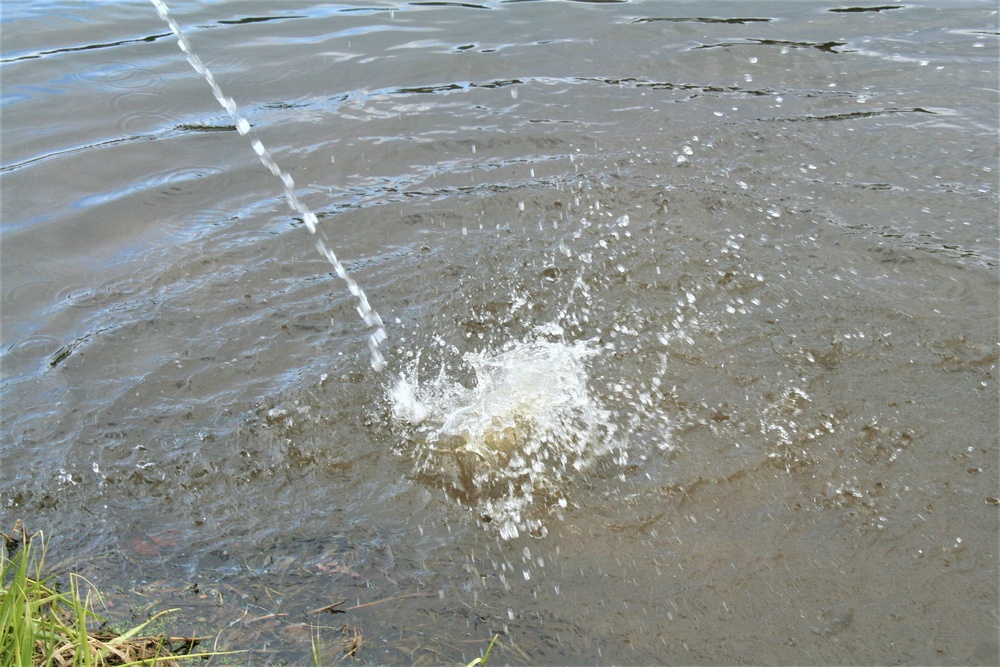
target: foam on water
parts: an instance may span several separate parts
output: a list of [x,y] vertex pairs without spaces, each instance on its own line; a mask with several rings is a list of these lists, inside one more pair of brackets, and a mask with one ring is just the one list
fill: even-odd
[[568,506],[565,490],[573,476],[589,467],[598,457],[621,445],[611,411],[589,389],[588,361],[599,352],[594,341],[565,342],[551,339],[557,327],[544,327],[523,341],[510,344],[499,351],[467,352],[463,358],[475,375],[471,388],[451,378],[444,372],[423,381],[418,377],[416,361],[400,375],[390,392],[394,420],[414,450],[417,474],[444,487],[451,497],[474,508],[480,519],[495,526],[503,539],[517,537],[522,531],[537,535],[546,533],[543,518]]

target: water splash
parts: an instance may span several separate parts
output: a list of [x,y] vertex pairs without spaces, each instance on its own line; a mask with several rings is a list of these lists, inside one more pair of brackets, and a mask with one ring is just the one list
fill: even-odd
[[[293,178],[288,172],[281,169],[262,142],[254,136],[251,140],[251,146],[265,167],[281,180],[285,196],[291,208],[301,215],[310,233],[317,236],[316,248],[330,263],[339,277],[348,285],[349,290],[358,302],[357,311],[367,326],[373,330],[368,339],[371,356],[371,365],[377,371],[382,371],[387,364],[378,346],[388,338],[380,315],[372,308],[365,292],[351,276],[330,246],[324,233],[317,230],[318,219],[315,213],[297,197]],[[233,98],[225,95],[212,72],[193,50],[190,43],[178,24],[169,13],[169,9],[163,0],[150,0],[162,20],[166,23],[177,38],[179,47],[194,70],[205,78],[218,102],[232,118],[240,135],[245,136],[251,133],[250,123],[240,112]]]
[[469,352],[462,357],[474,373],[474,386],[468,387],[442,372],[435,378],[420,381],[416,361],[401,375],[390,393],[394,421],[401,427],[415,457],[417,475],[441,487],[454,499],[473,508],[482,521],[492,524],[504,540],[516,537],[522,532],[545,535],[544,515],[559,512],[569,504],[564,490],[575,475],[591,466],[600,457],[620,445],[612,412],[590,391],[587,364],[600,350],[594,341],[564,342],[544,339],[552,332],[542,329],[526,340],[512,344],[499,351]]

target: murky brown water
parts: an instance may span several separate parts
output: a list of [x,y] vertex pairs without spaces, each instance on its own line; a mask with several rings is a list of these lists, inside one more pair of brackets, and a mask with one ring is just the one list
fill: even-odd
[[[148,3],[4,2],[2,17],[2,512],[52,536],[50,565],[83,572],[111,595],[113,618],[127,619],[178,606],[170,631],[218,635],[218,646],[248,649],[247,664],[308,663],[311,637],[319,634],[331,663],[357,628],[361,663],[465,664],[499,632],[497,664],[830,663],[996,664],[998,660],[998,465],[997,14],[994,2],[862,7],[832,3],[198,3],[168,3],[195,49],[277,159],[388,327],[387,372],[374,373],[354,301],[250,148]],[[439,422],[407,423],[389,395],[403,375],[443,422],[457,413],[484,416],[507,392],[477,385],[468,359],[511,362],[498,386],[524,399],[486,441],[503,455],[469,454]],[[585,381],[544,360],[537,349],[580,349]],[[571,412],[545,411],[572,393]]]

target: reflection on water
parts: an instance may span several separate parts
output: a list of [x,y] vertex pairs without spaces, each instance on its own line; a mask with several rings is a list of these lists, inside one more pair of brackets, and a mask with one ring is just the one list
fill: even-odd
[[[997,147],[994,88],[998,30],[995,7],[966,2],[938,10],[778,3],[671,5],[652,3],[378,3],[322,6],[176,2],[169,9],[246,123],[228,119],[147,2],[65,8],[23,2],[4,7],[2,206],[2,421],[0,497],[4,515],[51,534],[50,566],[80,571],[111,594],[113,616],[180,606],[175,632],[217,637],[218,647],[253,649],[247,664],[303,663],[317,631],[335,660],[358,629],[365,662],[467,663],[501,632],[494,658],[513,663],[997,663]],[[386,322],[385,372],[372,371],[356,299],[336,274],[350,274]],[[240,128],[258,137],[291,185],[263,170]],[[336,250],[342,273],[314,248],[311,226]],[[285,189],[316,217],[286,207]]]

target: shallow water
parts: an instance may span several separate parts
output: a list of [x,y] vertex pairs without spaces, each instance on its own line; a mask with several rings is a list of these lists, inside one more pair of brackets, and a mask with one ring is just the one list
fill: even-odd
[[[373,372],[356,303],[282,193],[149,3],[4,2],[2,18],[2,433],[0,499],[4,517],[52,535],[52,567],[80,570],[109,593],[117,619],[180,606],[176,624],[249,653],[248,664],[308,662],[311,631],[338,657],[343,625],[364,633],[360,661],[431,664],[471,660],[498,631],[500,660],[513,663],[997,663],[998,436],[997,13],[993,3],[855,6],[832,3],[348,3],[170,2],[171,14],[283,169],[387,327],[386,372]],[[342,614],[306,613],[341,600]]]

